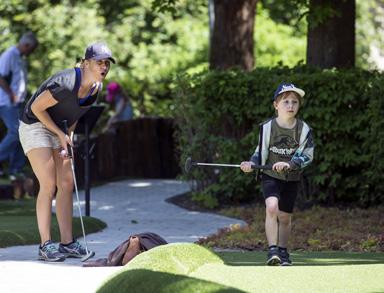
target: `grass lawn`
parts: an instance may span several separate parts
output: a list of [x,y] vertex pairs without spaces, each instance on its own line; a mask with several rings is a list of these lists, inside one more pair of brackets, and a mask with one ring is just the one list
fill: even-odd
[[[9,201],[0,201],[0,247],[5,247],[18,245],[37,244],[40,242],[35,211],[35,199],[27,199],[29,200]],[[93,233],[101,230],[105,228],[106,224],[98,219],[90,217],[83,217],[86,233]],[[52,217],[52,239],[55,241],[59,241],[59,230],[55,214]],[[80,218],[73,218],[73,229],[74,237],[78,237],[82,235],[80,222]]]
[[325,292],[384,292],[384,255],[380,253],[317,252],[300,252],[291,254],[294,263],[293,267],[269,267],[264,265],[265,259],[265,252],[225,252],[215,253],[201,246],[194,244],[180,243],[161,246],[139,255],[102,285],[97,292],[173,292],[177,293],[202,292]]

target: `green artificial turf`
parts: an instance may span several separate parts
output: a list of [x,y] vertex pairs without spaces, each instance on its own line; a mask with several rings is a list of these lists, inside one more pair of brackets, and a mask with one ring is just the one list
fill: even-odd
[[[0,247],[5,247],[19,245],[36,244],[40,243],[40,239],[37,224],[35,209],[35,199],[28,199],[30,200],[8,201],[0,201]],[[98,219],[90,217],[83,217],[86,233],[93,233],[101,230],[105,228],[106,224]],[[59,230],[57,221],[55,215],[52,215],[52,239],[55,241],[59,241]],[[78,237],[82,235],[81,227],[79,218],[73,218],[73,231],[74,237]]]
[[337,252],[302,252],[292,253],[291,257],[294,263],[293,267],[269,267],[264,265],[266,256],[263,252],[227,252],[219,254],[224,261],[225,265],[209,264],[202,266],[189,276],[218,283],[225,285],[229,284],[234,287],[247,292],[344,292],[384,292],[384,255],[380,253],[359,253]]
[[242,292],[228,285],[226,286],[217,283],[188,276],[194,271],[205,264],[218,264],[223,265],[223,261],[218,256],[207,249],[196,244],[186,243],[176,243],[156,247],[151,250],[139,255],[135,258],[119,272],[109,279],[98,289],[97,293],[122,292],[130,292],[134,293],[151,292],[183,293],[198,292]]
[[271,267],[265,266],[265,252],[221,252],[216,254],[207,249],[195,244],[180,243],[161,246],[139,255],[107,281],[99,288],[98,293],[109,292],[219,292],[327,292],[384,292],[384,255],[380,253],[317,252],[296,252],[291,254],[294,263],[293,267]]

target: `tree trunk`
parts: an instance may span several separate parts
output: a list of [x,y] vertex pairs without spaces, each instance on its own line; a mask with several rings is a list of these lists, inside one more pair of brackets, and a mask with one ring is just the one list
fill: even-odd
[[[356,7],[355,0],[310,0],[310,16],[308,22],[307,55],[307,64],[317,66],[323,68],[331,68],[333,67],[340,68],[355,67],[355,29]],[[330,7],[335,13],[320,23],[315,23],[311,15],[315,9]]]
[[253,69],[254,65],[254,26],[257,0],[213,0],[214,12],[213,29],[210,42],[210,65],[211,69],[225,69],[237,67],[244,70],[249,71]]

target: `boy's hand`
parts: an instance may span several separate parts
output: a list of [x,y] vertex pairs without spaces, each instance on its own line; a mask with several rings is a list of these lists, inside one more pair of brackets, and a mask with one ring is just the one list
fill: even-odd
[[254,163],[250,161],[243,161],[242,163],[241,161],[240,168],[242,171],[247,173],[252,171],[252,165],[254,165]]
[[290,165],[286,162],[279,162],[275,163],[272,167],[272,170],[279,172],[282,172],[290,169]]

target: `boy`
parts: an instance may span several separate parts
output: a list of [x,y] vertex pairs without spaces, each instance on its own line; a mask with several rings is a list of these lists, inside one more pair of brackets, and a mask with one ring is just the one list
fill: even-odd
[[263,170],[261,179],[263,194],[265,199],[266,211],[265,229],[269,248],[267,259],[267,265],[280,265],[287,266],[292,264],[287,249],[288,242],[291,230],[291,219],[295,200],[297,195],[301,169],[310,164],[313,159],[314,146],[310,127],[303,121],[296,118],[299,109],[305,93],[302,89],[297,88],[294,84],[282,83],[278,87],[273,96],[273,105],[277,113],[277,117],[260,124],[259,143],[254,153],[249,161],[245,161],[241,163],[241,170],[245,172],[252,172],[251,165],[256,164],[263,165],[268,164],[272,165],[272,170]]

